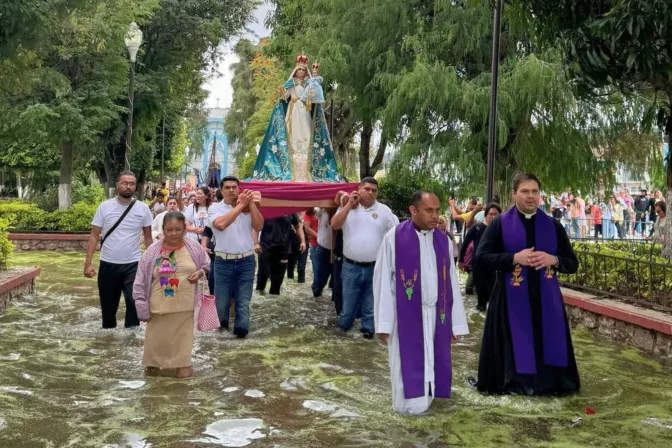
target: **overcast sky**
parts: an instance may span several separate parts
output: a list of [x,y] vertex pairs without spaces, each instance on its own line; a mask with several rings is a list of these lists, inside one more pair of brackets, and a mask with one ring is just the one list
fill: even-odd
[[[218,62],[219,70],[219,75],[211,77],[203,87],[210,92],[206,104],[208,108],[216,107],[218,103],[220,107],[230,107],[232,100],[233,90],[231,84],[233,74],[229,67],[234,63],[238,62],[238,57],[234,54],[232,49],[237,41],[237,39],[228,44],[223,44],[224,48],[223,54]],[[244,35],[245,38],[255,41],[262,37],[270,36],[270,32],[264,25],[264,21],[267,14],[273,7],[265,2],[254,11],[254,21],[247,25],[251,32]],[[219,103],[216,99],[219,98]]]

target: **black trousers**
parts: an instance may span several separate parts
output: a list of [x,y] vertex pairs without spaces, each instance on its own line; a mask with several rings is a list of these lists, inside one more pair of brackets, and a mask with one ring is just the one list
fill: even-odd
[[259,257],[259,268],[257,274],[257,284],[256,289],[259,291],[264,291],[269,278],[271,283],[269,293],[275,295],[279,295],[287,267],[288,257],[284,247],[275,247],[263,250]]
[[299,251],[294,251],[288,256],[287,271],[287,278],[293,279],[295,270],[296,270],[297,274],[297,283],[305,283],[305,274],[307,262],[308,254],[308,249],[302,253]]
[[120,298],[123,291],[126,306],[125,321],[125,328],[139,326],[139,322],[132,293],[138,262],[123,264],[117,264],[100,261],[99,270],[97,279],[102,313],[102,328],[115,328],[117,325],[116,315],[119,307]]

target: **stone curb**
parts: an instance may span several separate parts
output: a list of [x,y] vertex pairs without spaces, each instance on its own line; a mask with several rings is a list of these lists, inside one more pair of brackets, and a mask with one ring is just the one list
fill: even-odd
[[47,241],[88,241],[89,237],[89,234],[48,234],[32,233],[34,234],[26,233],[9,233],[9,240],[12,241],[38,240]]
[[562,288],[563,298],[566,305],[577,307],[591,312],[596,314],[601,315],[668,335],[672,335],[672,316],[658,311],[641,308],[625,303],[614,301],[607,299],[598,299],[593,296]]
[[28,270],[22,274],[17,277],[12,278],[0,284],[0,294],[3,294],[8,291],[29,282],[32,282],[41,272],[40,268],[34,267],[36,268],[27,268]]

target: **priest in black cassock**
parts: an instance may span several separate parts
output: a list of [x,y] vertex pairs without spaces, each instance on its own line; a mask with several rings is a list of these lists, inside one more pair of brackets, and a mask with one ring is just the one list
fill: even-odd
[[545,395],[558,395],[576,393],[581,387],[568,322],[556,273],[575,273],[579,264],[563,227],[537,207],[540,199],[540,182],[535,175],[518,173],[514,178],[512,195],[515,206],[492,222],[487,228],[477,249],[475,261],[483,270],[497,276],[486,319],[480,355],[477,387],[480,392],[491,394]]

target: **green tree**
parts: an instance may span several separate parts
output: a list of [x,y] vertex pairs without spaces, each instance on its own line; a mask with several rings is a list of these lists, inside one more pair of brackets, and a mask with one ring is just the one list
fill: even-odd
[[244,139],[245,144],[241,150],[245,152],[243,161],[239,168],[239,177],[244,178],[251,176],[256,158],[256,146],[261,143],[267,128],[270,115],[277,102],[282,96],[282,87],[286,79],[280,62],[275,58],[258,53],[249,64],[253,74],[252,94],[256,100],[254,113],[250,117],[246,124]]
[[[164,116],[166,121],[166,148],[172,147],[171,139],[179,134],[184,116],[189,117],[189,132],[191,141],[202,141],[205,129],[205,112],[202,108],[206,93],[202,88],[209,67],[213,67],[221,52],[220,42],[230,38],[243,29],[257,2],[253,0],[163,0],[150,19],[141,25],[144,35],[144,42],[138,55],[133,132],[133,150],[131,163],[141,185],[160,163],[162,124]],[[111,186],[123,166],[123,156],[125,149],[125,112],[122,112],[113,126],[106,131],[103,154],[97,167],[98,175]]]
[[[570,79],[575,83],[577,92],[589,101],[602,96],[607,92],[617,90],[632,98],[647,96],[651,101],[649,106],[641,116],[641,126],[647,130],[655,123],[669,138],[672,134],[672,4],[666,0],[627,0],[601,1],[575,0],[560,2],[544,0],[517,0],[514,4],[522,16],[534,24],[539,35],[547,41],[560,44],[564,50]],[[667,201],[672,201],[672,151],[666,161]],[[672,227],[666,235],[665,257],[672,258]]]
[[[402,1],[317,0],[309,3],[292,0],[275,0],[276,9],[268,21],[274,30],[269,50],[290,66],[299,50],[320,60],[323,77],[338,82],[337,96],[352,112],[352,126],[359,134],[360,176],[373,174],[382,164],[389,140],[398,149],[389,173],[397,180],[440,178],[450,189],[483,190],[487,149],[492,13],[490,5],[481,1],[452,2],[424,0]],[[537,171],[550,188],[587,188],[597,176],[607,183],[613,179],[613,165],[629,155],[627,149],[653,147],[648,134],[637,127],[637,120],[648,105],[645,98],[625,102],[622,96],[614,94],[597,101],[582,101],[572,89],[561,53],[553,45],[543,45],[522,15],[505,16],[501,60],[502,68],[498,125],[499,147],[497,154],[498,178],[502,184],[508,173],[521,169]],[[381,143],[375,157],[371,157],[371,138],[377,123],[381,129]],[[625,135],[628,142],[639,143],[625,148],[620,142]]]
[[[149,16],[157,1],[131,2],[124,0],[107,0],[103,2],[81,2],[81,8],[68,11],[58,23],[48,22],[54,26],[46,31],[45,40],[32,52],[24,50],[20,44],[16,46],[14,54],[4,60],[0,70],[0,78],[11,78],[21,72],[22,82],[5,84],[0,92],[0,108],[8,118],[0,129],[0,145],[7,147],[46,147],[48,152],[56,150],[60,156],[59,209],[69,208],[72,201],[71,185],[76,151],[84,157],[88,149],[95,144],[104,130],[113,122],[120,110],[115,103],[123,94],[126,84],[126,63],[124,57],[123,38],[128,25],[135,17]],[[25,7],[39,7],[42,2],[32,2]]]
[[[225,127],[229,143],[232,147],[236,147],[235,158],[240,177],[245,178],[251,173],[256,153],[252,145],[252,152],[245,139],[250,120],[257,108],[259,100],[253,89],[254,79],[254,70],[252,62],[262,50],[262,45],[257,45],[246,39],[241,39],[234,48],[235,55],[240,59],[229,68],[233,71],[232,85],[233,89],[233,99],[230,111],[226,118]],[[253,160],[250,166],[250,159]],[[253,143],[255,145],[261,141]]]

